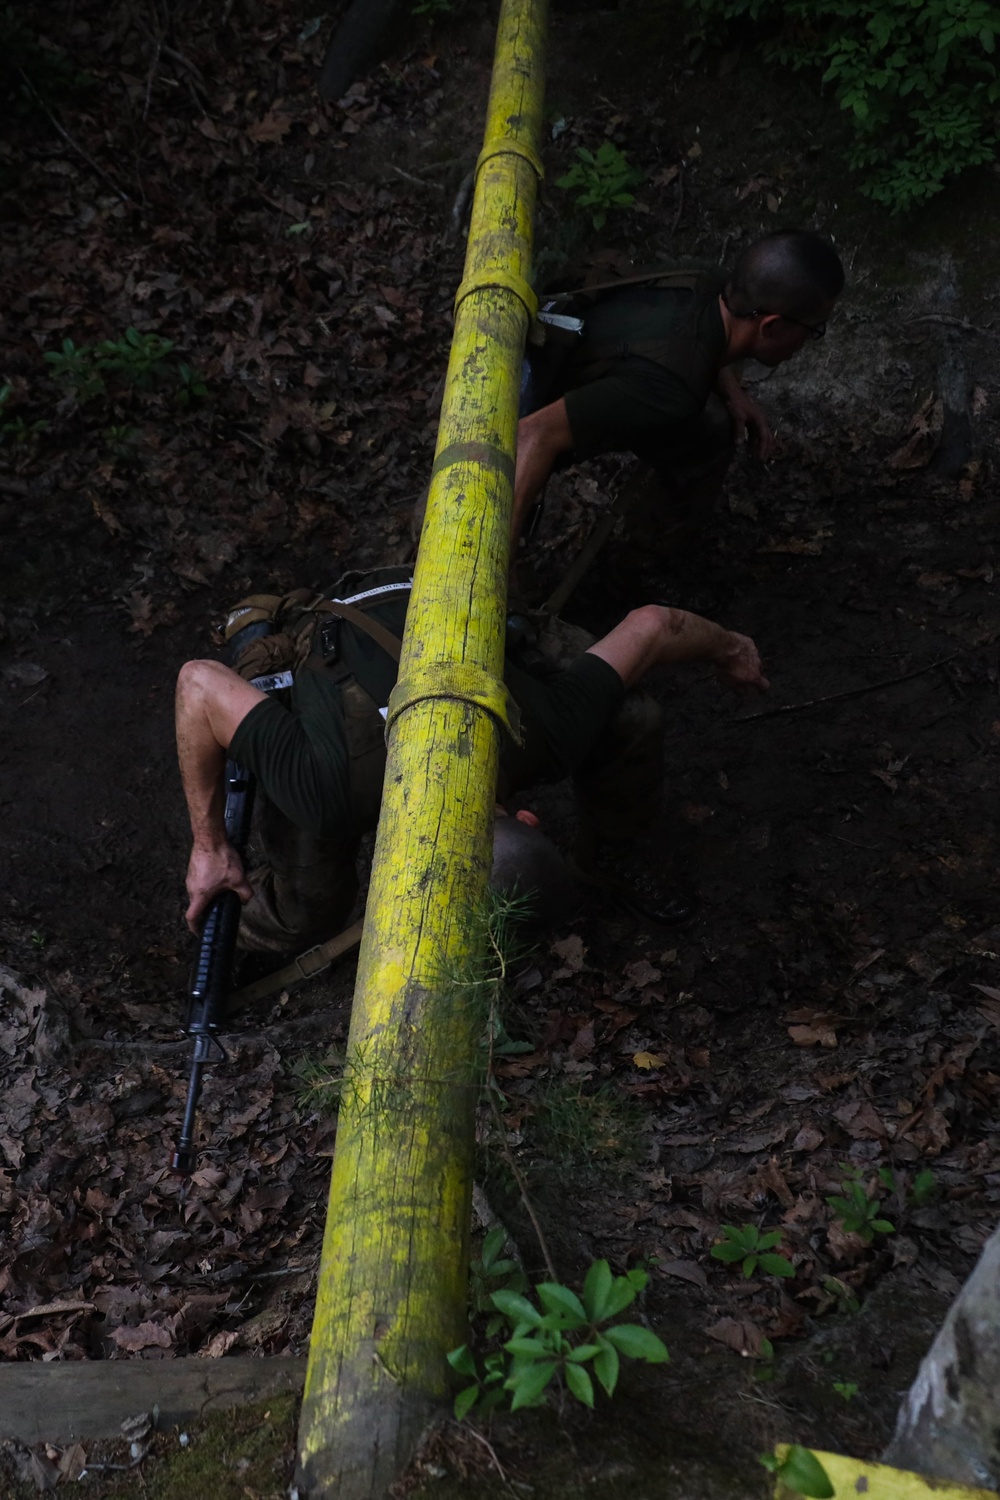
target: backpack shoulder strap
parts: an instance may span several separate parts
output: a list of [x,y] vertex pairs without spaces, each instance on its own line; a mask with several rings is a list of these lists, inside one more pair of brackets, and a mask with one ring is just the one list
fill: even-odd
[[554,294],[551,298],[544,297],[542,301],[557,304],[576,298],[591,298],[603,293],[638,286],[648,286],[695,291],[703,273],[691,270],[680,270],[672,271],[654,268],[650,268],[632,275],[592,284],[586,284],[574,290]]
[[370,615],[352,605],[335,600],[324,599],[315,606],[316,612],[331,614],[344,619],[365,633],[379,645],[394,661],[399,662],[401,651],[401,643],[400,639]]

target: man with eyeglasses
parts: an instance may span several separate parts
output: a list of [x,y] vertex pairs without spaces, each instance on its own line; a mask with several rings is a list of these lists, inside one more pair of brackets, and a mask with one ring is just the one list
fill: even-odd
[[519,422],[514,504],[514,545],[554,466],[612,451],[631,451],[652,467],[659,481],[632,512],[629,531],[647,553],[655,554],[666,515],[690,524],[701,519],[716,498],[737,444],[746,439],[755,457],[766,461],[774,452],[775,437],[759,404],[745,391],[736,372],[741,361],[752,358],[772,368],[794,356],[806,342],[821,339],[845,278],[841,262],[829,241],[807,230],[781,230],[763,237],[742,251],[731,272],[666,273],[633,280],[583,296],[582,330],[560,329],[561,351],[553,358],[543,349],[541,363],[556,366],[542,405]]

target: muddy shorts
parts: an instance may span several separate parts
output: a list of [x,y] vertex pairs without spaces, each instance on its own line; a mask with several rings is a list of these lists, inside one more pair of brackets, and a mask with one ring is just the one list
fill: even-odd
[[500,799],[540,781],[557,780],[572,773],[592,755],[625,694],[624,684],[614,669],[596,655],[584,654],[564,669],[533,664],[530,672],[509,664],[504,676],[511,693],[520,710],[524,743],[520,747],[506,737],[501,747],[498,792]]

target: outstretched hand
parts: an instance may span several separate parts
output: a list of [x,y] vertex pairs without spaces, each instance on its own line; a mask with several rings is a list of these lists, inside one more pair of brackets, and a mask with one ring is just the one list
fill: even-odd
[[206,910],[214,898],[225,890],[234,890],[243,902],[248,901],[253,893],[240,859],[233,847],[227,843],[220,847],[206,849],[192,848],[186,879],[189,903],[185,916],[187,926],[196,935],[200,932]]
[[727,632],[725,644],[712,663],[719,681],[728,688],[737,692],[752,688],[762,693],[769,690],[769,680],[763,675],[761,661],[755,644],[751,638],[735,632]]
[[770,459],[776,450],[777,438],[770,428],[764,409],[736,382],[726,388],[725,399],[734,423],[734,436],[737,447],[748,438],[751,454],[762,462]]

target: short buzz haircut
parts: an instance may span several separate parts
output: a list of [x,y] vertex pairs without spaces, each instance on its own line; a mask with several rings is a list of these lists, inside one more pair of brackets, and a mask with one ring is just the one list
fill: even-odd
[[525,823],[513,816],[497,815],[494,826],[493,859],[490,884],[494,890],[523,905],[523,919],[528,927],[536,930],[554,925],[571,915],[577,891],[566,861],[551,840],[536,827]]
[[740,254],[726,287],[727,302],[735,314],[745,316],[756,312],[778,314],[802,321],[817,320],[826,305],[839,295],[844,285],[844,270],[839,257],[829,241],[814,233],[803,230],[777,230],[759,239]]

